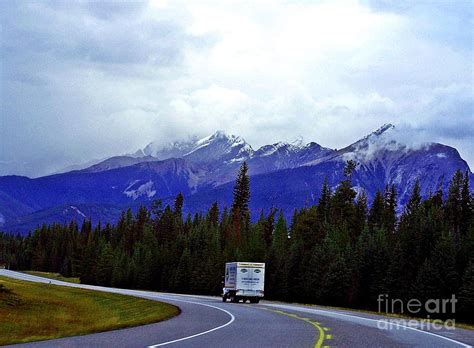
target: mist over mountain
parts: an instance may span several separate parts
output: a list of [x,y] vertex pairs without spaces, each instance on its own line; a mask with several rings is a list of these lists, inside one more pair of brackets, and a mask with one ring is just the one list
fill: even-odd
[[409,138],[392,124],[386,124],[365,137],[341,149],[329,149],[314,142],[304,143],[301,138],[294,141],[271,144],[255,149],[241,137],[220,131],[201,139],[193,138],[188,141],[171,143],[163,147],[151,143],[131,154],[112,157],[82,169],[33,179],[19,176],[0,176],[0,225],[3,230],[14,232],[25,232],[42,224],[56,222],[63,223],[73,219],[80,221],[91,217],[95,222],[115,222],[122,210],[150,204],[153,200],[160,199],[169,204],[180,191],[185,195],[185,211],[194,213],[206,210],[216,200],[222,208],[230,205],[234,180],[237,170],[244,161],[248,164],[251,177],[251,198],[250,207],[253,213],[272,208],[282,209],[288,216],[295,209],[317,202],[322,184],[325,178],[334,189],[343,178],[343,167],[348,159],[356,160],[357,166],[352,179],[357,192],[365,191],[370,201],[378,190],[383,190],[386,185],[394,184],[398,193],[399,211],[403,207],[417,179],[419,179],[424,197],[441,188],[445,191],[454,172],[458,170],[472,174],[468,165],[460,156],[455,148],[441,144],[419,141],[414,137]]

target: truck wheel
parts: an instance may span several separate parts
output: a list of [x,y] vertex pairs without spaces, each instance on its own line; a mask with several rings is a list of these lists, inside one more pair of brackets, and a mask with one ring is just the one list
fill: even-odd
[[222,296],[222,301],[225,302],[226,302],[227,299],[225,295]]
[[237,297],[236,296],[232,296],[231,298],[231,302],[234,303],[238,303],[239,301]]

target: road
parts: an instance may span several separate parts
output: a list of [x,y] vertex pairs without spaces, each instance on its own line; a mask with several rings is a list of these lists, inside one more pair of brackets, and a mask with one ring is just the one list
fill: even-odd
[[464,329],[427,331],[415,328],[408,328],[400,324],[380,325],[382,316],[345,310],[324,309],[317,307],[263,301],[259,304],[246,304],[222,303],[220,298],[205,296],[195,296],[122,289],[68,283],[1,269],[0,275],[24,280],[117,293],[162,301],[178,306],[182,311],[180,315],[164,322],[137,327],[87,335],[64,338],[18,345],[13,347],[163,347],[287,347],[471,347],[474,343],[474,331]]

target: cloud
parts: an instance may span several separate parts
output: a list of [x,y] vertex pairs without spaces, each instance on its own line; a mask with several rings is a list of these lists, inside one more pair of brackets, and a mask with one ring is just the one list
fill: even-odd
[[382,133],[378,134],[374,133],[357,142],[353,146],[353,150],[344,154],[342,159],[346,160],[353,159],[359,162],[366,163],[376,158],[381,152],[384,156],[388,153],[394,158],[398,158],[411,151],[429,147],[432,143],[429,134],[423,130],[414,128],[407,124],[402,124],[397,126],[389,125],[383,125],[388,128]]
[[412,127],[429,140],[455,146],[470,164],[474,164],[472,65],[472,32],[473,10],[469,3],[357,2],[260,2],[245,6],[238,2],[76,2],[52,2],[1,2],[2,46],[1,71],[2,113],[0,117],[0,174],[14,173],[36,176],[76,163],[134,151],[152,141],[162,144],[196,135],[205,136],[219,129],[242,136],[256,147],[299,135],[328,147],[342,148],[387,122]]

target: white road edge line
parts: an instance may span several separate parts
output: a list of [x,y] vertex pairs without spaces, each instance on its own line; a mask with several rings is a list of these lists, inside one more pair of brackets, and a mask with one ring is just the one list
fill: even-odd
[[199,305],[210,307],[221,311],[226,313],[231,317],[230,321],[222,325],[196,334],[181,338],[170,341],[165,342],[154,345],[148,346],[148,348],[151,348],[163,346],[190,339],[207,334],[212,332],[223,328],[233,323],[235,319],[234,315],[230,312],[226,310],[212,305],[196,302],[176,299],[174,298],[169,298],[161,296],[157,296],[157,298],[166,300],[175,301],[194,304]]
[[[362,317],[346,314],[328,311],[326,310],[316,309],[304,307],[286,305],[282,305],[262,304],[267,306],[283,308],[296,310],[297,311],[302,311],[297,308],[303,309],[317,313],[326,313],[337,316],[348,317],[369,321],[373,321],[378,322],[385,319],[374,319]],[[424,334],[435,336],[442,339],[458,344],[465,348],[472,348],[472,346],[456,340],[437,334],[419,329],[395,323],[386,322],[390,325],[401,327],[412,330],[420,332]]]

